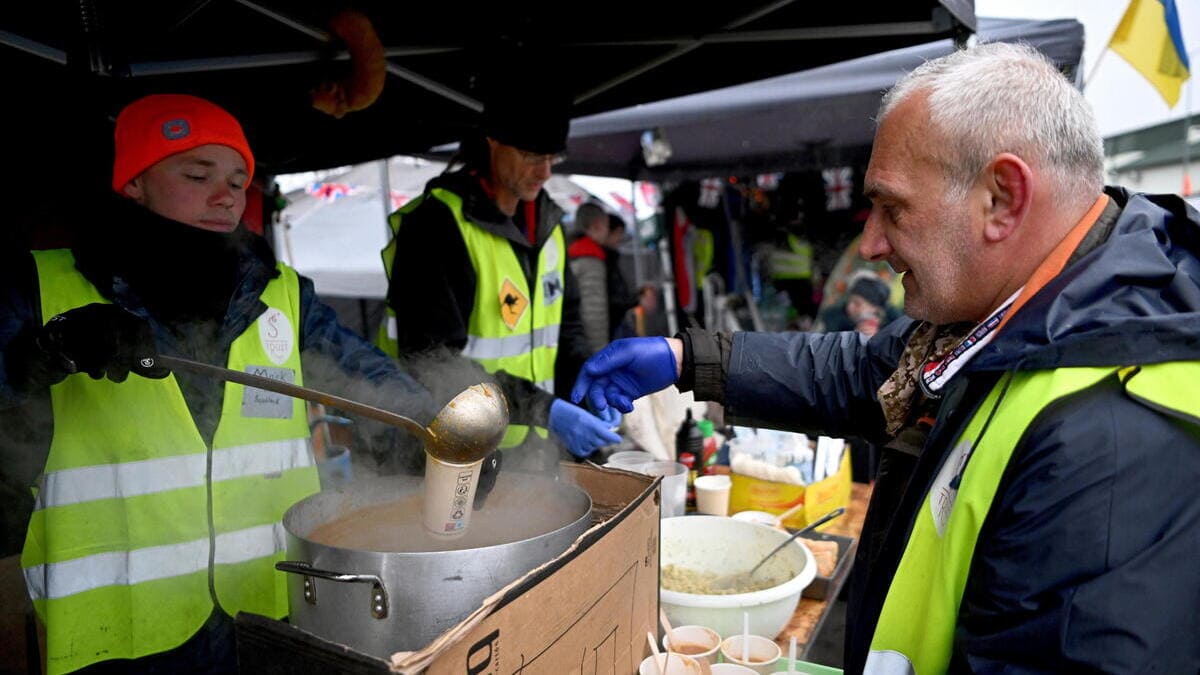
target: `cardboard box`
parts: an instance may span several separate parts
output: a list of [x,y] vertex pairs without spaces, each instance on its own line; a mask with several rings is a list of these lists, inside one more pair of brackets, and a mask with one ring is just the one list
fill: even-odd
[[581,536],[566,552],[489,597],[477,611],[419,651],[394,655],[391,664],[324,640],[283,622],[252,615],[238,616],[238,643],[240,666],[244,672],[271,673],[307,671],[315,667],[355,673],[506,674],[516,672],[604,674],[633,674],[648,651],[646,632],[657,632],[659,563],[659,480],[630,472],[564,463],[563,476],[589,493],[593,500],[593,518],[600,521]]
[[832,510],[849,504],[851,485],[850,453],[846,451],[842,455],[838,471],[822,480],[805,486],[763,480],[735,473],[731,473],[730,514],[750,510],[765,511],[778,514],[801,503],[805,507],[784,521],[783,525],[788,528],[800,528]]

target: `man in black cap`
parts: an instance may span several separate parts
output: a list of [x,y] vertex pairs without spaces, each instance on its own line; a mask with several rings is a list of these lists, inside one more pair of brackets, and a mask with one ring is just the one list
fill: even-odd
[[543,188],[565,149],[569,120],[567,99],[547,90],[512,86],[493,91],[486,101],[481,128],[468,135],[445,173],[429,182],[422,196],[389,215],[393,238],[382,254],[389,277],[388,312],[377,343],[391,355],[421,353],[439,347],[463,353],[493,374],[509,396],[511,425],[500,448],[522,448],[519,453],[506,453],[505,463],[537,469],[555,465],[560,457],[555,445],[543,442],[550,430],[579,459],[620,440],[611,430],[615,420],[602,420],[554,395],[556,381],[568,389],[589,354],[579,316],[579,297],[568,267],[560,210]]

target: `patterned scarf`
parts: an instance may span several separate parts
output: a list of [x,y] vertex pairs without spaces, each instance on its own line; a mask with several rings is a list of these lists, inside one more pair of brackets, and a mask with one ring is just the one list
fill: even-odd
[[[975,328],[974,324],[966,322],[937,326],[928,322],[922,322],[914,331],[901,357],[897,368],[878,390],[878,398],[887,423],[887,433],[894,438],[908,424],[914,410],[914,404],[933,403],[921,394],[918,383],[924,364],[932,358],[942,357],[957,345]],[[925,405],[918,405],[918,411],[924,412]]]

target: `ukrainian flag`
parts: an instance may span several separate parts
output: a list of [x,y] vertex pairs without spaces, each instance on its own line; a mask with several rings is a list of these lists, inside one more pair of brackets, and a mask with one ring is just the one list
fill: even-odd
[[1174,107],[1178,101],[1182,85],[1189,77],[1190,68],[1174,0],[1132,0],[1108,45],[1126,60],[1156,88],[1170,107]]

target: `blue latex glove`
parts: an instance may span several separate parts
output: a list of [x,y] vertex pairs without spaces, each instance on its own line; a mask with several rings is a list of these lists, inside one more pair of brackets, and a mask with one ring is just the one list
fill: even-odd
[[585,458],[601,447],[621,442],[620,436],[610,430],[611,425],[606,421],[571,403],[557,398],[551,405],[549,415],[549,427],[564,443],[572,455],[578,458]]
[[593,409],[600,411],[612,406],[625,413],[632,412],[634,399],[663,389],[677,381],[677,366],[674,354],[667,340],[662,337],[620,339],[612,342],[585,363],[572,390],[571,399],[577,403],[586,397]]
[[615,407],[610,406],[600,412],[592,411],[594,415],[606,423],[608,428],[615,431],[619,426],[623,416]]

